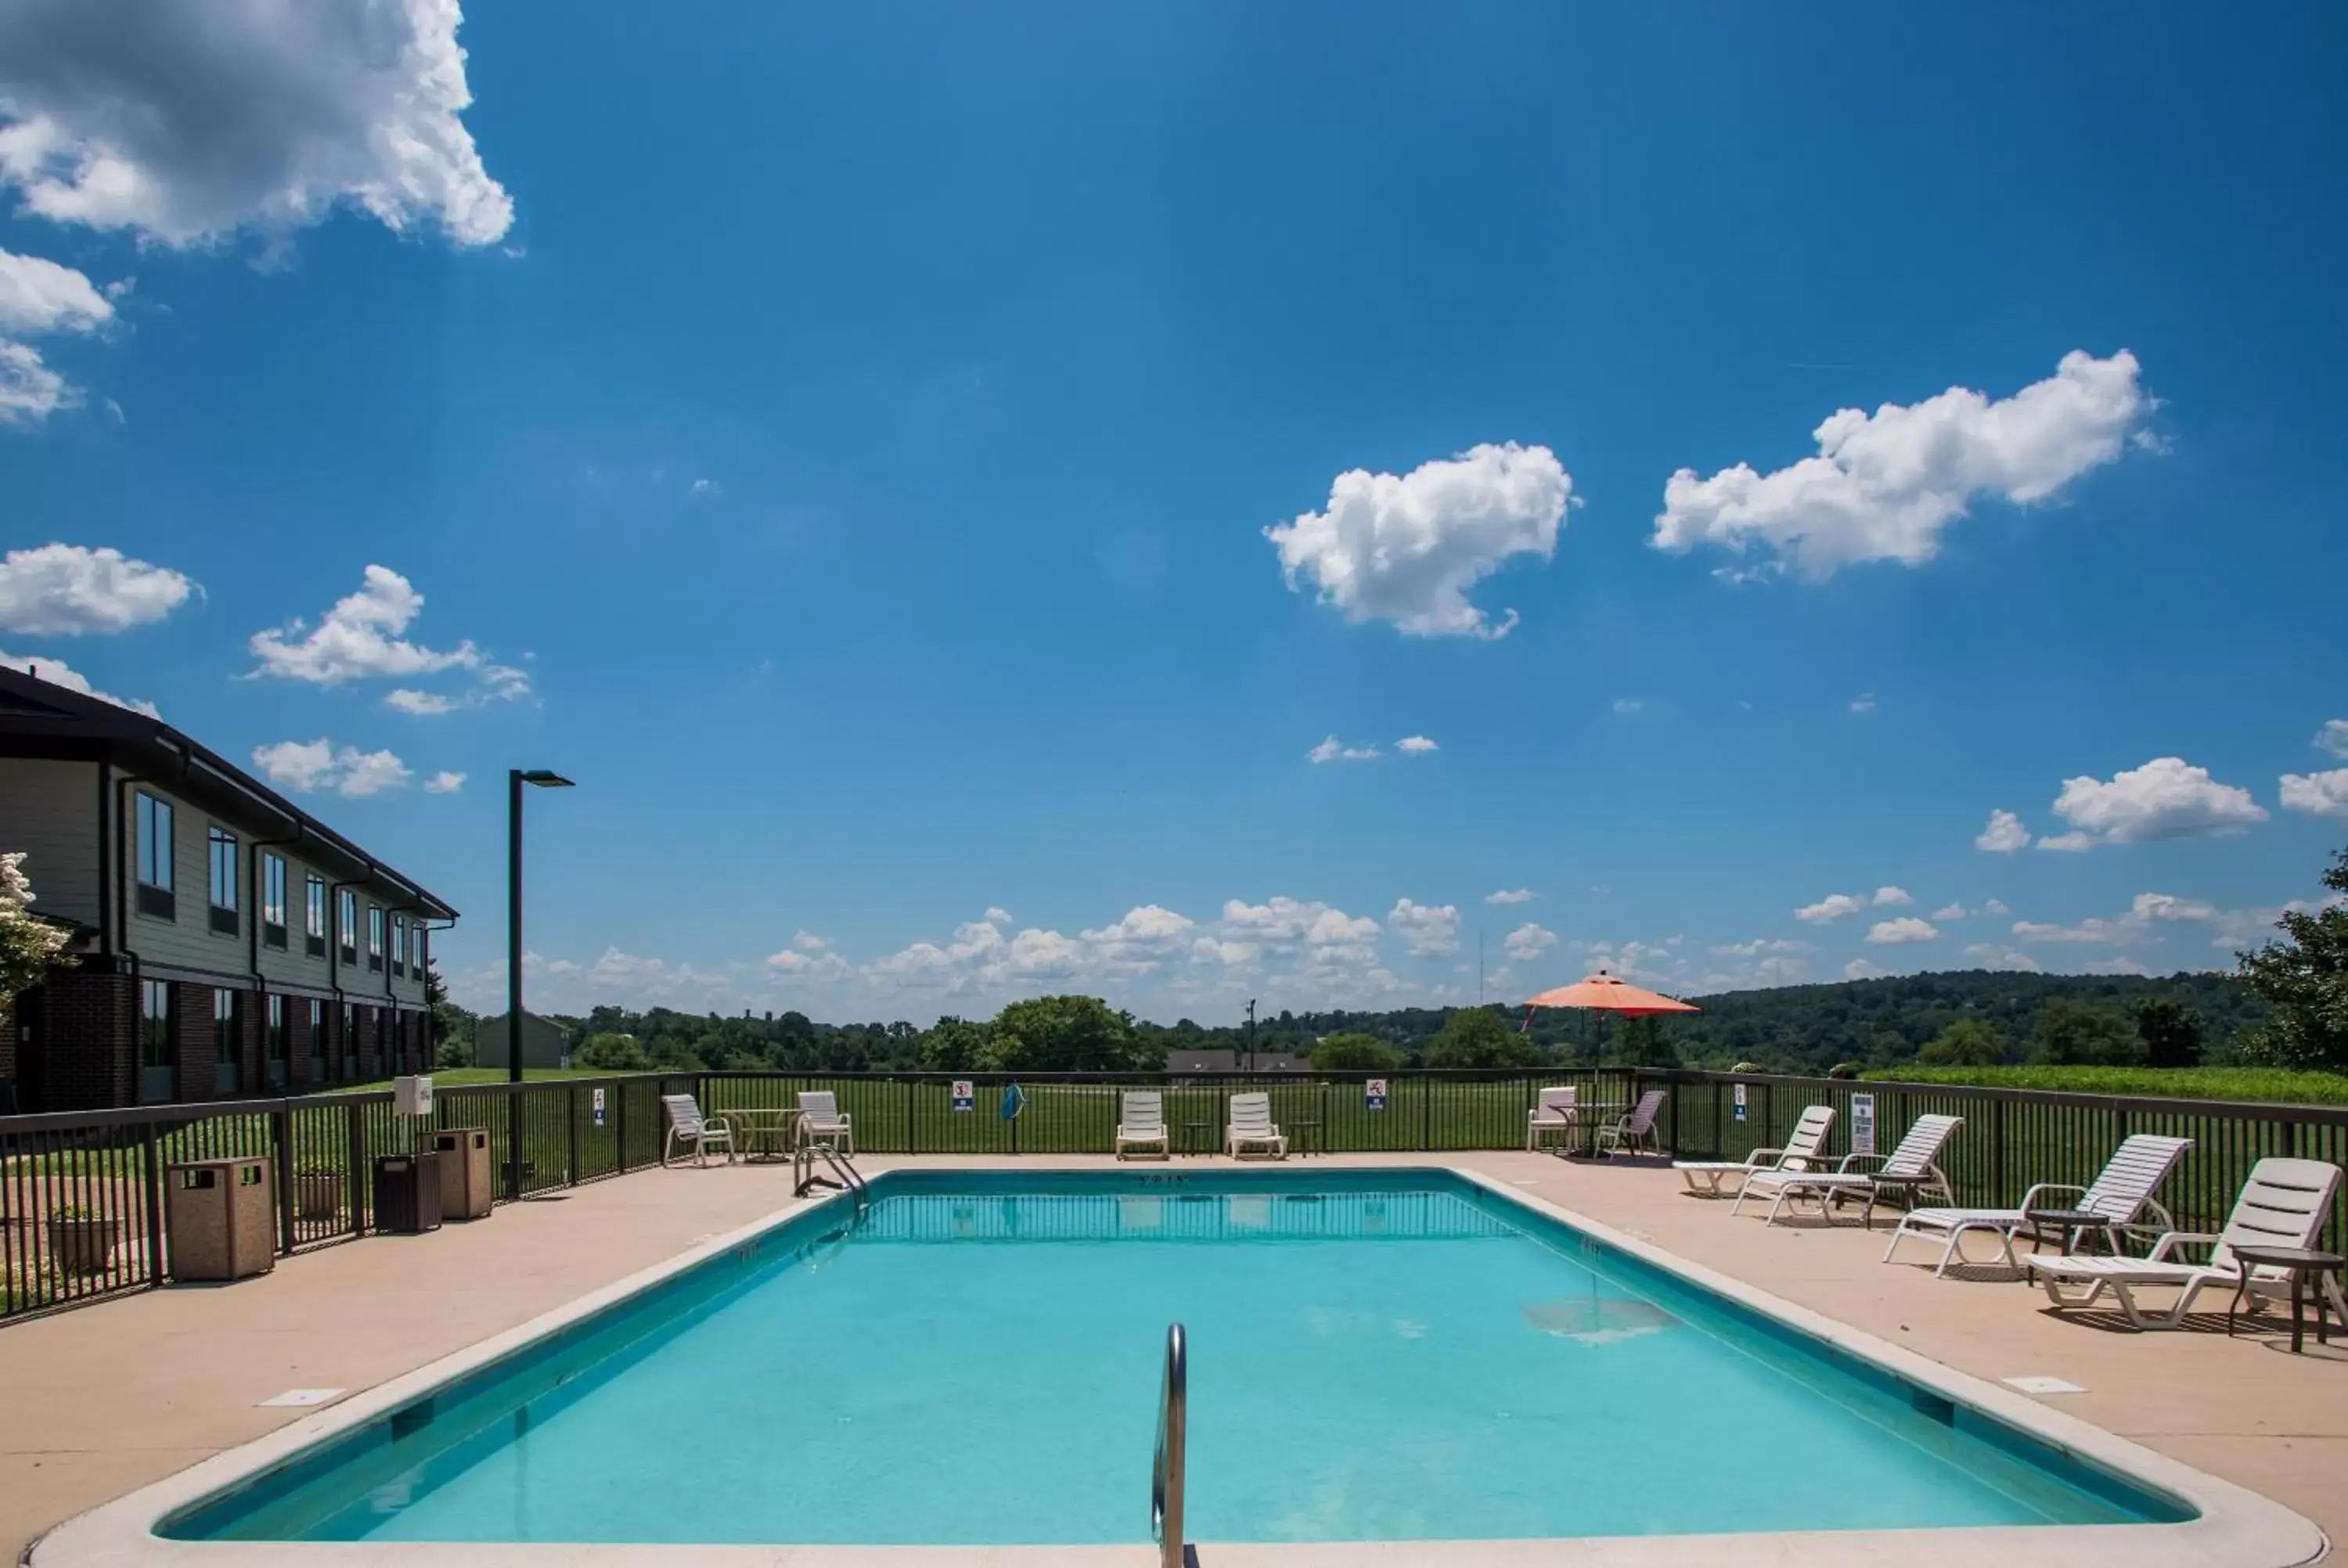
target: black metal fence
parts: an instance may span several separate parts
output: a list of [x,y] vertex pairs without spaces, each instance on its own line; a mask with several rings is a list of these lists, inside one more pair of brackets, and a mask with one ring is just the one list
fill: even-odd
[[739,1145],[780,1147],[782,1128],[802,1092],[830,1091],[851,1120],[857,1150],[874,1154],[1107,1154],[1112,1151],[1123,1091],[1158,1089],[1175,1153],[1220,1151],[1231,1093],[1263,1091],[1295,1154],[1520,1149],[1539,1089],[1573,1085],[1586,1127],[1631,1105],[1644,1088],[1667,1089],[1662,1142],[1685,1156],[1731,1158],[1782,1142],[1805,1105],[1828,1102],[1838,1112],[1833,1151],[1849,1148],[1856,1095],[1872,1095],[1878,1150],[1889,1150],[1917,1114],[1940,1111],[1965,1118],[1943,1161],[1963,1203],[2012,1205],[2034,1181],[2086,1182],[2127,1132],[2157,1131],[2192,1138],[2195,1146],[2161,1196],[2182,1225],[2217,1229],[2257,1158],[2287,1153],[2348,1164],[2348,1108],[2250,1104],[1673,1071],[1569,1069],[1536,1071],[1411,1071],[1385,1074],[1374,1097],[1371,1074],[996,1074],[683,1073],[442,1087],[429,1120],[396,1116],[389,1091],[0,1118],[0,1322],[150,1286],[165,1277],[163,1190],[170,1163],[226,1155],[261,1155],[272,1162],[281,1255],[364,1235],[372,1226],[370,1176],[376,1157],[415,1152],[438,1129],[481,1127],[490,1133],[500,1202],[517,1122],[526,1196],[657,1165],[666,1131],[659,1097],[690,1092],[706,1112],[732,1119]]

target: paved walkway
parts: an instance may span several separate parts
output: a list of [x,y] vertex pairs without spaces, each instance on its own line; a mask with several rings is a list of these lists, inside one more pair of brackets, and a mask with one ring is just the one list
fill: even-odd
[[[13,1563],[34,1537],[63,1519],[301,1416],[256,1402],[294,1388],[364,1389],[515,1325],[711,1236],[790,1204],[788,1166],[741,1166],[634,1174],[499,1211],[493,1219],[419,1237],[376,1237],[282,1262],[272,1276],[231,1286],[158,1290],[0,1329],[0,1561]],[[1566,1163],[1546,1154],[1482,1153],[1445,1157],[1629,1231],[1677,1253],[1978,1376],[2054,1375],[2086,1389],[2047,1402],[2286,1503],[2340,1538],[2348,1526],[2348,1346],[2292,1357],[2271,1331],[2227,1340],[2214,1314],[2200,1330],[2144,1335],[2047,1315],[2043,1296],[2009,1282],[1933,1280],[1920,1245],[1915,1267],[1882,1266],[1883,1233],[1770,1226],[1683,1194],[1668,1172]],[[1032,1157],[1021,1162],[866,1159],[863,1164],[1098,1166],[1103,1161]],[[1433,1157],[1336,1156],[1304,1165],[1431,1163]],[[1183,1159],[1185,1170],[1223,1162]]]

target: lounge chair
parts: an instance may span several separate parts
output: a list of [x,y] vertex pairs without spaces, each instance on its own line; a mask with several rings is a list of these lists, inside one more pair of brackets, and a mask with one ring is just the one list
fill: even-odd
[[1724,1196],[1722,1183],[1732,1175],[1737,1178],[1739,1188],[1756,1173],[1769,1172],[1804,1173],[1824,1165],[1823,1147],[1836,1114],[1831,1106],[1815,1105],[1805,1108],[1783,1148],[1756,1148],[1742,1161],[1674,1161],[1673,1169],[1682,1174],[1690,1191],[1711,1196]]
[[[1939,1195],[1945,1206],[1954,1206],[1954,1194],[1937,1163],[1941,1150],[1963,1120],[1950,1114],[1920,1115],[1890,1155],[1856,1153],[1847,1154],[1832,1172],[1756,1172],[1746,1179],[1731,1213],[1738,1213],[1746,1198],[1766,1195],[1773,1200],[1765,1223],[1773,1224],[1790,1199],[1809,1198],[1818,1203],[1821,1217],[1828,1217],[1844,1197],[1859,1197],[1870,1220],[1875,1200],[1882,1191],[1893,1188],[1915,1195]],[[1881,1162],[1875,1170],[1867,1170],[1867,1162]]]
[[1250,1148],[1281,1160],[1287,1157],[1287,1141],[1272,1119],[1270,1097],[1267,1092],[1234,1093],[1229,1099],[1229,1119],[1226,1136],[1226,1153],[1235,1158]]
[[2153,1197],[2191,1144],[2190,1139],[2137,1133],[2124,1140],[2092,1184],[2036,1184],[2024,1194],[2019,1207],[2012,1209],[1920,1208],[1906,1213],[1895,1228],[1883,1261],[1890,1262],[1902,1240],[1914,1236],[1941,1236],[1946,1242],[1934,1275],[1942,1277],[1952,1262],[1964,1262],[1961,1243],[1967,1231],[1983,1231],[1997,1236],[2003,1266],[2019,1267],[2013,1245],[2014,1235],[2029,1224],[2028,1211],[2063,1208],[2097,1216],[2102,1223],[2079,1228],[2103,1232],[2113,1253],[2119,1252],[2119,1233],[2136,1227],[2138,1215],[2148,1209],[2156,1217],[2155,1230],[2167,1233],[2174,1224]]
[[827,1143],[842,1154],[852,1157],[855,1152],[851,1115],[839,1112],[835,1091],[800,1091],[797,1097],[800,1136],[810,1143]]
[[1599,1152],[1612,1153],[1645,1148],[1649,1153],[1660,1153],[1653,1124],[1666,1099],[1665,1091],[1653,1089],[1643,1093],[1632,1110],[1614,1122],[1596,1128],[1596,1145]]
[[[2045,1286],[2050,1300],[2058,1310],[2090,1307],[2108,1290],[2129,1325],[2136,1329],[2180,1327],[2199,1292],[2211,1286],[2288,1297],[2291,1281],[2284,1271],[2252,1267],[2247,1276],[2232,1251],[2237,1245],[2312,1248],[2324,1229],[2343,1177],[2342,1168],[2321,1161],[2271,1156],[2257,1162],[2222,1232],[2216,1235],[2171,1231],[2161,1235],[2147,1256],[2054,1256],[2034,1254],[2023,1261]],[[2148,1312],[2138,1304],[2134,1292],[2147,1286],[2176,1287],[2179,1296],[2167,1313]],[[2321,1285],[2318,1312],[2329,1306],[2348,1321],[2348,1307],[2335,1276],[2325,1275]],[[2198,1265],[2176,1255],[2180,1247],[2211,1244],[2209,1262]]]
[[1579,1123],[1576,1103],[1577,1090],[1572,1086],[1542,1087],[1537,1091],[1537,1103],[1528,1112],[1527,1152],[1536,1151],[1544,1134],[1558,1133],[1569,1139]]
[[736,1158],[729,1121],[722,1114],[705,1117],[691,1094],[672,1094],[660,1097],[667,1126],[664,1140],[662,1162],[664,1168],[672,1164],[674,1152],[680,1143],[689,1148],[695,1164],[705,1164],[712,1146],[722,1147],[728,1163]]
[[1155,1149],[1160,1158],[1170,1158],[1170,1137],[1163,1115],[1162,1094],[1157,1091],[1123,1092],[1121,1099],[1120,1119],[1115,1133],[1115,1153],[1118,1159],[1128,1158],[1128,1151]]

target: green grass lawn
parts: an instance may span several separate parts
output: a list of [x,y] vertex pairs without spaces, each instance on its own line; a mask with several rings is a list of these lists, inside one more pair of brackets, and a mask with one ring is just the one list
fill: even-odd
[[[507,1068],[475,1068],[437,1069],[430,1072],[436,1090],[463,1086],[508,1082]],[[570,1069],[525,1069],[525,1081],[531,1081],[625,1076],[596,1069],[577,1068]],[[393,1080],[387,1077],[373,1081],[315,1088],[305,1092],[317,1095],[386,1091],[393,1087]]]
[[2014,1067],[1933,1069],[1904,1067],[1867,1073],[1869,1080],[2183,1099],[2348,1106],[2348,1076],[2323,1072],[2254,1068],[2207,1067],[2182,1069],[2018,1066]]

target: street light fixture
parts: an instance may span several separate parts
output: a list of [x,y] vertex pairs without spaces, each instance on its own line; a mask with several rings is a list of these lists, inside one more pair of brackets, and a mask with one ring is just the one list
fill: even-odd
[[510,1091],[508,1099],[509,1144],[508,1198],[518,1202],[523,1191],[522,1115],[520,1084],[523,1081],[523,1025],[522,825],[523,786],[572,787],[574,782],[548,769],[510,770],[509,776],[509,1002],[507,1039]]

